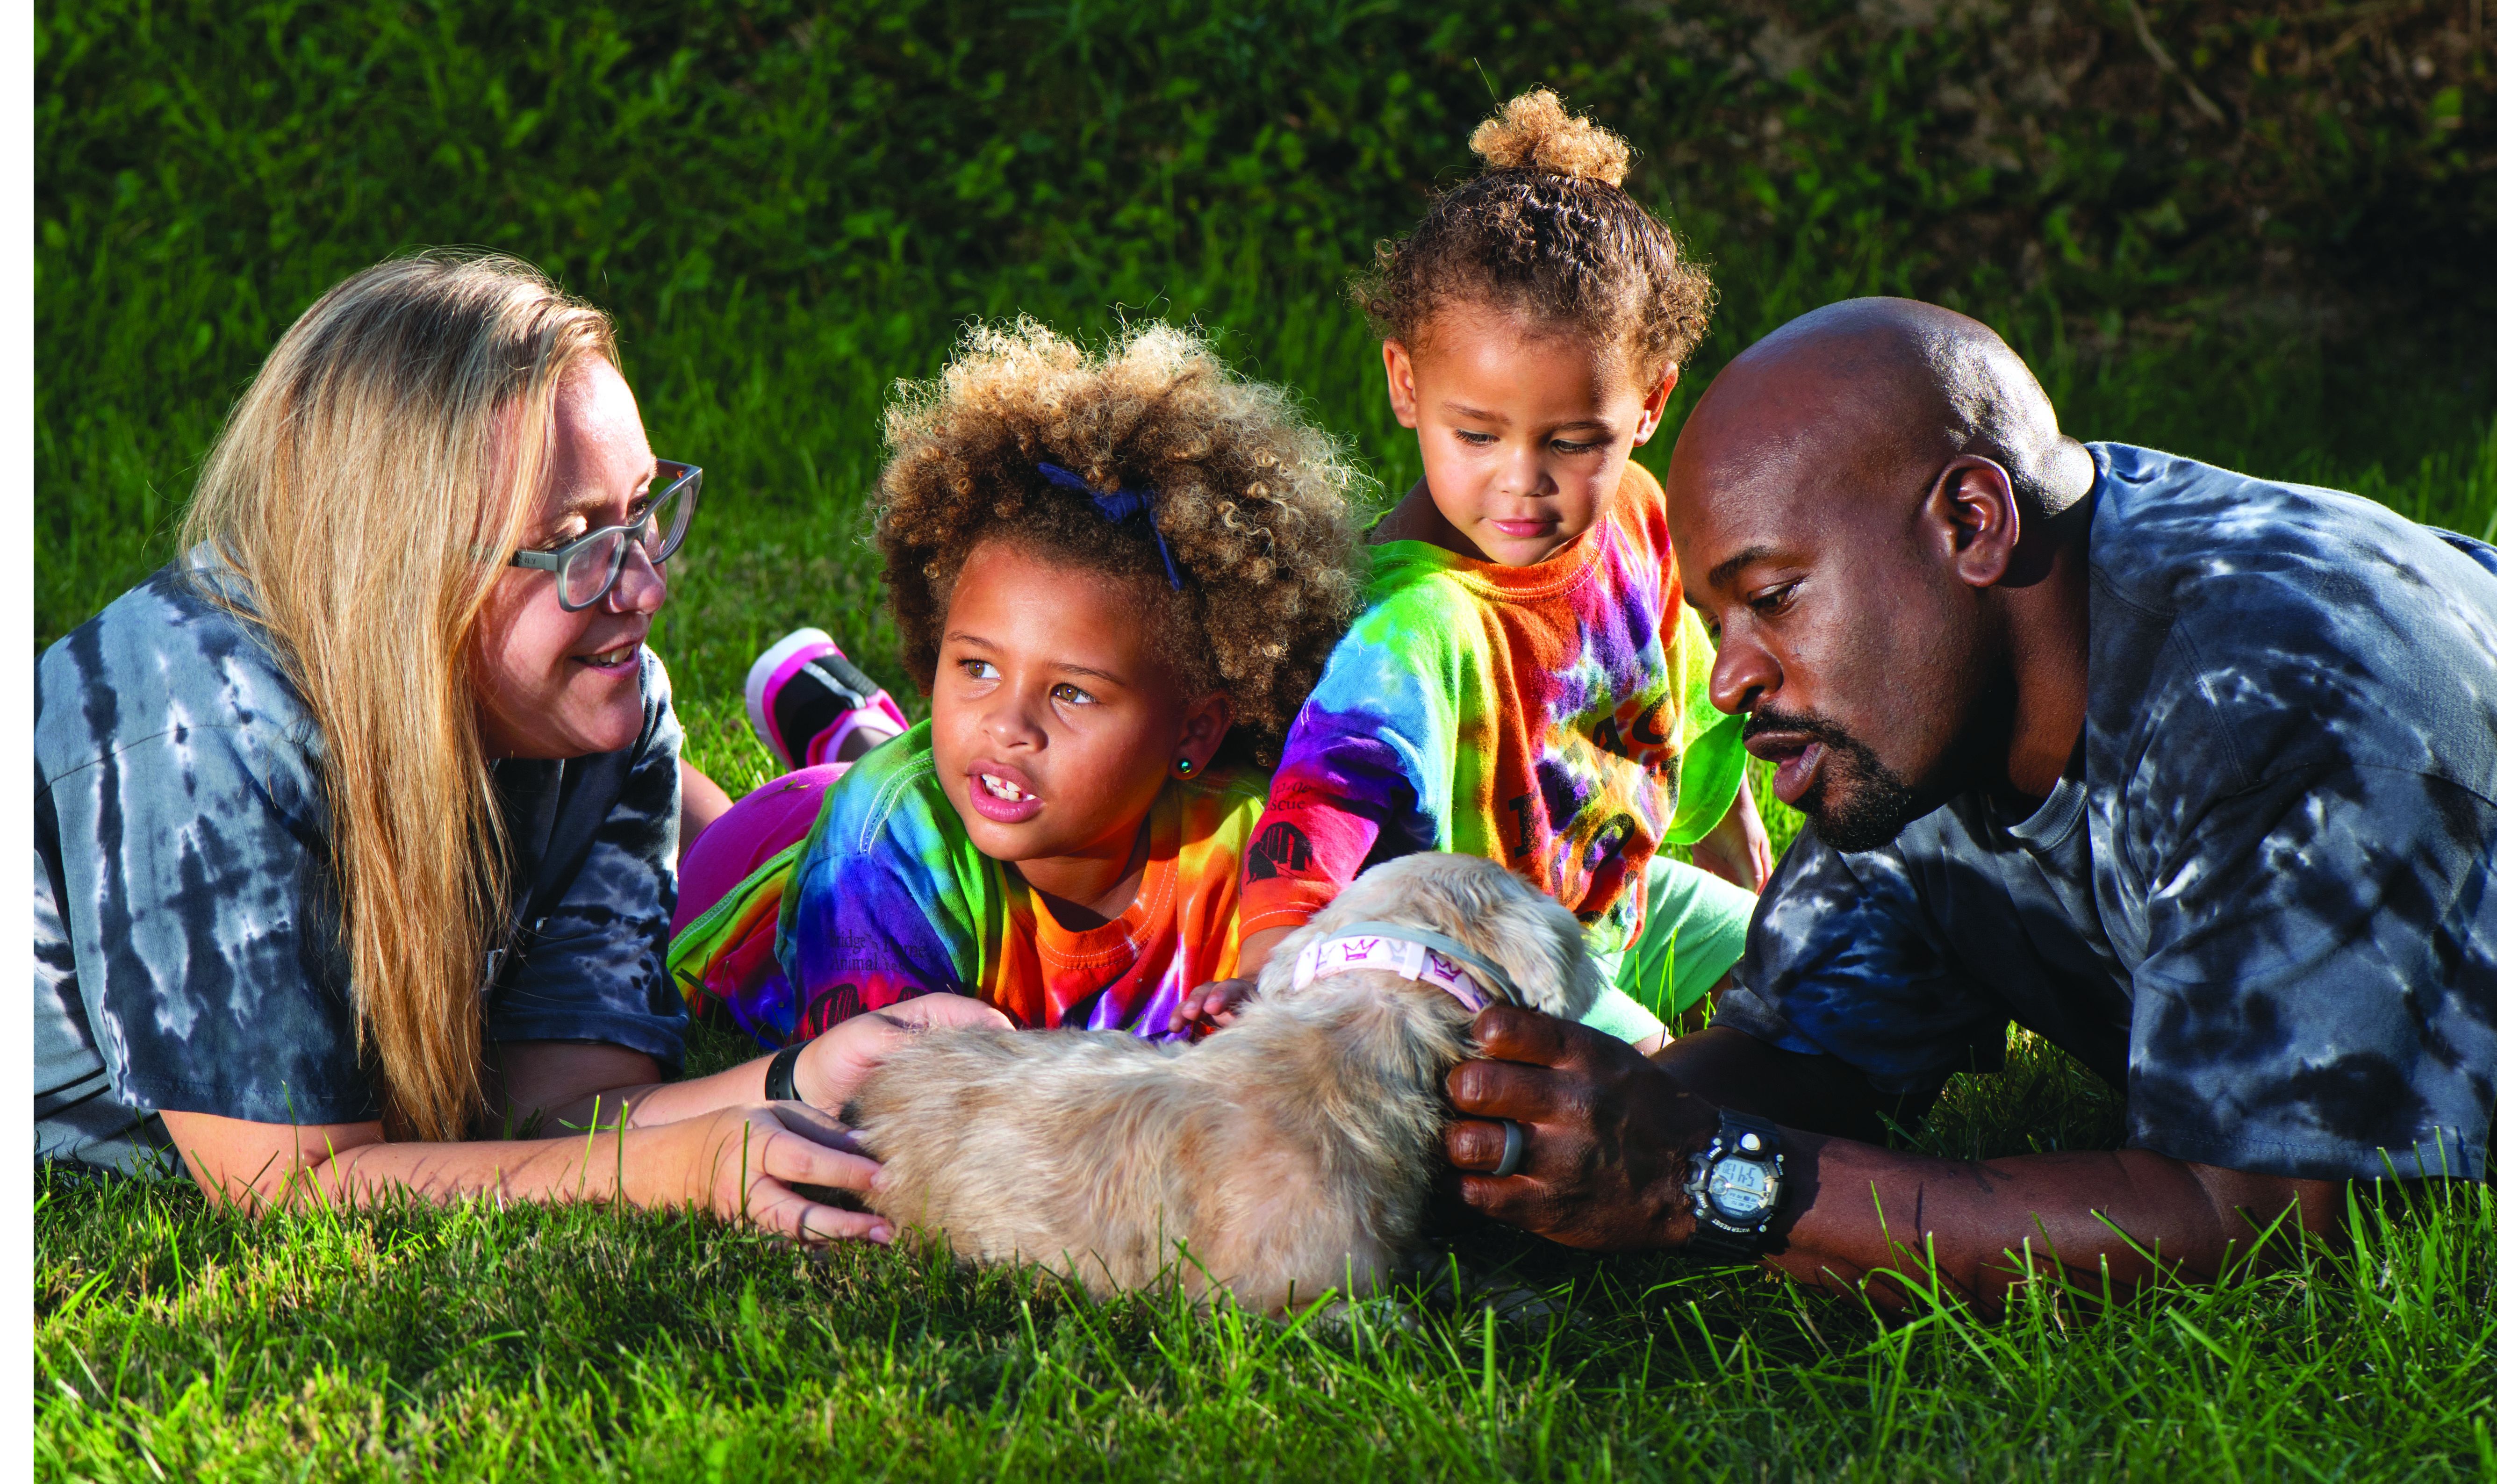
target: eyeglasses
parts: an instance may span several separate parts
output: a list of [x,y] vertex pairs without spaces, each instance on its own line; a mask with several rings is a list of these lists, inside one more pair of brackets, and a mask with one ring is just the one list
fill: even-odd
[[681,545],[695,508],[704,471],[698,466],[663,459],[655,461],[654,484],[641,517],[630,524],[598,528],[552,552],[520,551],[510,559],[513,566],[555,573],[559,606],[569,613],[593,607],[607,596],[620,577],[632,546],[638,543],[654,568],[668,560]]

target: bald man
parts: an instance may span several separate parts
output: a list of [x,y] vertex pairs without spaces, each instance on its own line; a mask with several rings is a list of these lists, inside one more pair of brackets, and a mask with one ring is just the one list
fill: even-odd
[[[1469,1203],[1495,1217],[1589,1248],[1681,1247],[1840,1286],[1893,1268],[1994,1304],[2028,1257],[2132,1285],[2162,1265],[2208,1277],[2279,1217],[2331,1235],[2350,1181],[2485,1176],[2497,1041],[2497,552],[2345,493],[2269,483],[2139,448],[2069,439],[2028,366],[1985,326],[1931,304],[1862,299],[1805,315],[1743,354],[1710,386],[1674,449],[1669,524],[1688,597],[1720,632],[1712,693],[1809,823],[1767,886],[1713,1026],[1643,1061],[1581,1028],[1501,1008],[1476,1023],[1487,1056],[1455,1070],[1449,1151]],[[1953,1074],[1999,1069],[2013,1021],[2064,1048],[2126,1093],[2126,1148],[1963,1163],[1885,1149],[1882,1120],[1919,1117]]]

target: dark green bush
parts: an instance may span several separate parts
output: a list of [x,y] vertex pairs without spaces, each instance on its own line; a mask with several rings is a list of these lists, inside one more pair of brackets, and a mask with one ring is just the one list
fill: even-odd
[[679,364],[712,381],[881,379],[923,371],[964,315],[1020,309],[1098,319],[1122,302],[1252,332],[1285,303],[1322,302],[1379,237],[1410,224],[1429,190],[1470,169],[1463,138],[1496,95],[1546,81],[1600,114],[1650,155],[1632,177],[1718,268],[1725,302],[1698,373],[1786,315],[1849,292],[1912,292],[1986,313],[2025,346],[2090,354],[2253,325],[2265,348],[2400,318],[2399,349],[2490,318],[2497,137],[2478,0],[2324,8],[2293,16],[2218,3],[1750,0],[1406,7],[1302,0],[1004,7],[924,1],[594,6],[529,0],[348,0],[334,5],[41,1],[36,12],[37,220],[39,643],[60,632],[152,561],[219,413],[286,322],[336,277],[395,250],[483,242],[535,259],[622,316],[640,379]]
[[[2325,7],[2297,16],[2226,4],[1997,5],[1913,0],[1404,8],[1312,3],[1011,8],[939,4],[600,7],[535,4],[160,6],[126,2],[45,7],[39,22],[39,218],[48,267],[76,272],[104,253],[253,262],[315,279],[408,241],[511,241],[578,282],[627,287],[646,314],[719,280],[807,298],[937,284],[951,311],[990,307],[1021,277],[1119,287],[1218,260],[1233,273],[1332,276],[1412,217],[1431,183],[1467,168],[1462,135],[1495,93],[1547,81],[1598,111],[1655,157],[1635,181],[1719,253],[1813,250],[1826,267],[1872,284],[1988,300],[2049,282],[2077,303],[2137,309],[2298,268],[2354,286],[2467,266],[2497,225],[2488,47],[2474,40],[2471,2]],[[2450,285],[2485,296],[2485,273]]]

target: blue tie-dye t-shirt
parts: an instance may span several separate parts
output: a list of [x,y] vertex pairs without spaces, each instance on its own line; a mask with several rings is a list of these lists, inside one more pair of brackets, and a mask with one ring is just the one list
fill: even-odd
[[[380,1116],[374,1070],[360,1057],[328,866],[318,727],[256,628],[209,600],[172,567],[153,576],[47,651],[38,665],[35,732],[35,1120],[38,1157],[127,1168],[164,1146],[160,1110],[298,1124],[361,1121]],[[498,763],[494,778],[509,829],[518,919],[512,944],[482,993],[489,1040],[589,1040],[648,1053],[672,1068],[681,1062],[685,1013],[663,964],[675,891],[679,732],[663,666],[643,652],[643,731],[629,749],[568,761]]]
[[2094,444],[2088,707],[2080,772],[2016,823],[1973,792],[1950,801],[1881,849],[1841,854],[1803,833],[1766,889],[1717,1020],[1794,1051],[1838,1056],[1888,1093],[1930,1094],[1955,1071],[1998,1067],[2012,1020],[2064,1047],[2126,1093],[2131,1145],[2244,1172],[2331,1180],[2443,1173],[2484,1179],[2497,1054],[2497,553],[2342,492],[2273,484],[2142,449]]

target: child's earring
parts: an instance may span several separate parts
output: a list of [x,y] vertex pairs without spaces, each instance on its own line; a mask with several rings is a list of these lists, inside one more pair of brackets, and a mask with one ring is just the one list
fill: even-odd
[[1193,774],[1196,766],[1193,761],[1185,757],[1180,757],[1176,763],[1176,772],[1180,777],[1185,778]]

